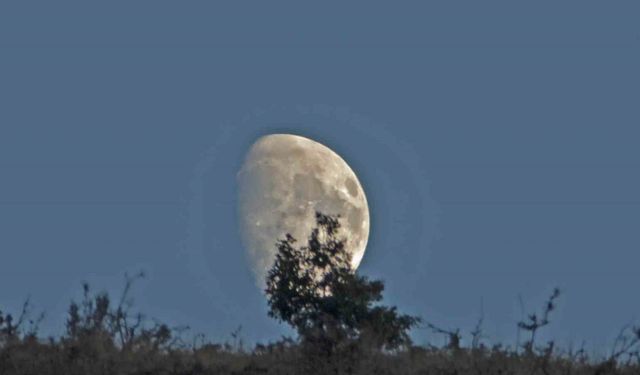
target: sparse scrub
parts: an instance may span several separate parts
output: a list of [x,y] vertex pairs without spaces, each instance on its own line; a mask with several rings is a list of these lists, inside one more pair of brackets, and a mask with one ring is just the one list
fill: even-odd
[[[70,303],[65,332],[58,338],[42,338],[37,335],[36,320],[30,320],[27,302],[16,319],[4,312],[0,314],[0,375],[36,374],[40,375],[67,374],[89,375],[108,374],[297,374],[317,373],[338,374],[459,374],[489,375],[498,374],[529,375],[559,375],[606,374],[637,375],[640,371],[638,352],[640,348],[640,327],[627,326],[623,328],[609,356],[601,361],[590,360],[584,349],[561,351],[552,344],[541,346],[530,345],[531,351],[519,351],[497,344],[490,346],[483,341],[467,347],[449,344],[442,347],[409,345],[401,349],[372,351],[367,345],[361,345],[356,341],[344,342],[334,357],[314,356],[314,346],[302,340],[285,337],[267,344],[256,344],[252,350],[241,344],[241,330],[232,332],[231,342],[221,343],[208,342],[202,335],[187,344],[183,327],[172,328],[157,322],[150,324],[142,315],[131,313],[131,306],[112,306],[110,297],[104,293],[93,294],[88,285],[83,284],[83,301]],[[444,330],[440,333],[462,336],[460,330]]]
[[295,241],[289,236],[279,243],[279,258],[269,276],[267,291],[272,316],[290,324],[298,330],[298,338],[282,337],[276,341],[247,348],[242,338],[242,326],[231,333],[231,342],[215,343],[198,334],[187,340],[187,327],[171,327],[134,312],[130,295],[133,284],[145,274],[126,275],[123,291],[115,304],[107,293],[93,293],[88,283],[82,283],[82,299],[69,304],[65,330],[58,339],[38,337],[38,327],[44,316],[40,314],[33,320],[30,300],[26,300],[17,316],[0,310],[0,375],[99,375],[266,374],[344,374],[427,375],[640,375],[640,327],[629,325],[622,328],[608,356],[599,360],[589,358],[584,348],[563,350],[550,341],[543,345],[536,344],[538,331],[550,324],[550,316],[556,306],[561,291],[554,289],[539,315],[534,313],[516,323],[514,328],[528,333],[527,341],[512,348],[496,343],[491,346],[482,332],[483,314],[470,334],[469,347],[462,346],[463,333],[458,329],[445,329],[426,322],[426,332],[447,335],[448,343],[441,347],[432,345],[418,346],[410,342],[407,331],[419,323],[419,318],[397,313],[396,308],[379,305],[384,284],[380,281],[372,281],[349,270],[340,240],[335,235],[339,226],[338,219],[318,214],[318,227],[312,234],[307,247],[293,247]]

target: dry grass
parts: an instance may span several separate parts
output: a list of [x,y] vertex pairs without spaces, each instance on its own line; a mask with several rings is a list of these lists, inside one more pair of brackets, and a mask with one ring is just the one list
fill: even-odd
[[38,338],[38,324],[43,316],[31,320],[28,300],[17,317],[0,312],[0,375],[35,374],[42,375],[65,374],[73,375],[124,374],[371,374],[436,375],[493,375],[503,374],[524,375],[639,374],[640,328],[628,326],[622,330],[608,358],[598,361],[589,359],[584,350],[564,351],[556,348],[552,341],[539,347],[535,341],[536,332],[547,324],[558,294],[555,290],[540,315],[530,314],[526,322],[520,322],[517,327],[530,333],[528,341],[516,350],[496,345],[490,347],[481,342],[481,324],[473,333],[472,347],[460,347],[460,334],[458,330],[444,330],[428,323],[428,329],[449,335],[450,341],[446,347],[412,346],[392,352],[375,351],[357,341],[344,342],[330,354],[322,353],[312,346],[286,337],[269,344],[259,344],[250,350],[243,350],[238,332],[234,333],[234,342],[218,344],[201,339],[186,341],[183,330],[158,323],[151,324],[140,314],[133,314],[127,300],[131,285],[142,274],[126,279],[125,288],[117,305],[112,304],[109,296],[103,293],[93,294],[87,284],[83,285],[84,296],[82,302],[70,304],[65,333],[58,338]]

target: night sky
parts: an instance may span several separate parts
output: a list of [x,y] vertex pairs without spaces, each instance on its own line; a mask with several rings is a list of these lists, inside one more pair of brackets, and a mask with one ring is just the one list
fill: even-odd
[[[371,208],[371,234],[360,272],[386,281],[385,302],[445,328],[472,329],[483,307],[488,342],[513,343],[521,313],[519,294],[528,313],[539,309],[555,285],[563,292],[550,326],[542,331],[541,340],[556,338],[562,346],[585,340],[595,348],[608,348],[621,326],[640,315],[640,104],[640,28],[637,3],[555,2],[467,2],[404,6],[291,4],[280,7],[263,4],[227,6],[156,1],[99,4],[82,2],[0,5],[0,310],[17,311],[27,296],[47,315],[41,330],[45,334],[60,334],[70,299],[81,297],[81,281],[118,295],[126,272],[146,271],[148,276],[133,288],[134,305],[149,316],[225,341],[240,324],[246,341],[271,341],[293,332],[267,317],[265,300],[253,281],[238,234],[236,174],[249,147],[260,136],[272,133],[300,134],[329,146],[351,165],[364,187]],[[425,330],[414,330],[415,342],[441,344],[444,339]]]

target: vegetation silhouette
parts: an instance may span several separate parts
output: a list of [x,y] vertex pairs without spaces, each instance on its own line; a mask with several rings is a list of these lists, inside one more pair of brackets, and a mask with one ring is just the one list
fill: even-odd
[[[296,240],[289,235],[277,243],[278,255],[268,276],[266,292],[270,316],[295,327],[299,338],[284,337],[268,344],[257,343],[253,349],[245,349],[240,326],[223,344],[211,341],[201,334],[191,335],[185,326],[171,327],[134,311],[130,295],[134,282],[144,277],[143,273],[125,277],[124,288],[116,303],[106,292],[94,293],[86,282],[82,284],[82,301],[71,301],[63,333],[58,337],[40,337],[38,333],[43,314],[33,317],[30,299],[26,300],[17,316],[0,311],[0,374],[79,375],[208,374],[394,374],[483,375],[503,374],[522,375],[640,375],[640,327],[629,325],[622,328],[608,355],[603,358],[590,358],[584,348],[559,349],[552,340],[541,346],[536,344],[537,332],[550,324],[551,313],[555,310],[560,291],[555,289],[544,305],[541,314],[532,313],[516,324],[516,329],[529,332],[529,339],[513,348],[498,343],[490,345],[482,332],[482,315],[471,333],[471,347],[464,347],[460,329],[444,329],[430,323],[420,327],[420,318],[398,313],[396,308],[380,305],[384,283],[359,275],[350,268],[342,240],[338,238],[339,218],[317,213],[317,225],[305,246],[295,247]],[[408,334],[411,328],[423,328],[448,337],[448,345],[413,345]]]
[[353,366],[356,359],[364,357],[362,349],[373,350],[393,350],[410,346],[411,342],[408,331],[420,322],[420,318],[397,313],[396,308],[373,304],[382,300],[383,282],[379,280],[372,280],[357,274],[350,264],[351,257],[345,246],[346,240],[339,237],[340,219],[316,211],[316,226],[311,233],[306,246],[295,247],[296,239],[289,234],[277,244],[278,250],[274,265],[267,275],[265,292],[268,300],[270,316],[289,324],[297,330],[305,352],[319,355],[318,364],[332,363],[334,359],[348,359],[347,366]]

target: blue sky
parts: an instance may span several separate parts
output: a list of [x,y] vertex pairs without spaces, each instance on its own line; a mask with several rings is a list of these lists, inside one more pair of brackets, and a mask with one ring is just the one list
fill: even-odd
[[[507,2],[380,6],[291,5],[280,9],[262,4],[246,9],[199,3],[180,5],[167,2],[91,4],[77,2],[31,7],[22,4],[0,5],[0,310],[17,310],[27,294],[47,315],[42,331],[60,333],[69,299],[79,297],[81,280],[117,294],[125,273],[145,269],[149,275],[134,292],[136,305],[149,315],[224,340],[240,324],[247,341],[276,339],[287,330],[267,317],[264,299],[255,287],[237,233],[235,175],[250,144],[261,135],[278,132],[300,134],[324,143],[344,157],[358,174],[371,206],[371,235],[361,272],[386,280],[386,301],[444,327],[473,328],[483,302],[486,332],[490,340],[510,342],[515,338],[521,294],[527,312],[538,309],[555,285],[562,289],[558,312],[542,337],[606,347],[621,326],[638,316],[640,192],[640,91],[640,30],[637,23],[638,4],[577,2],[522,4]],[[443,338],[416,330],[416,342],[442,342]]]

